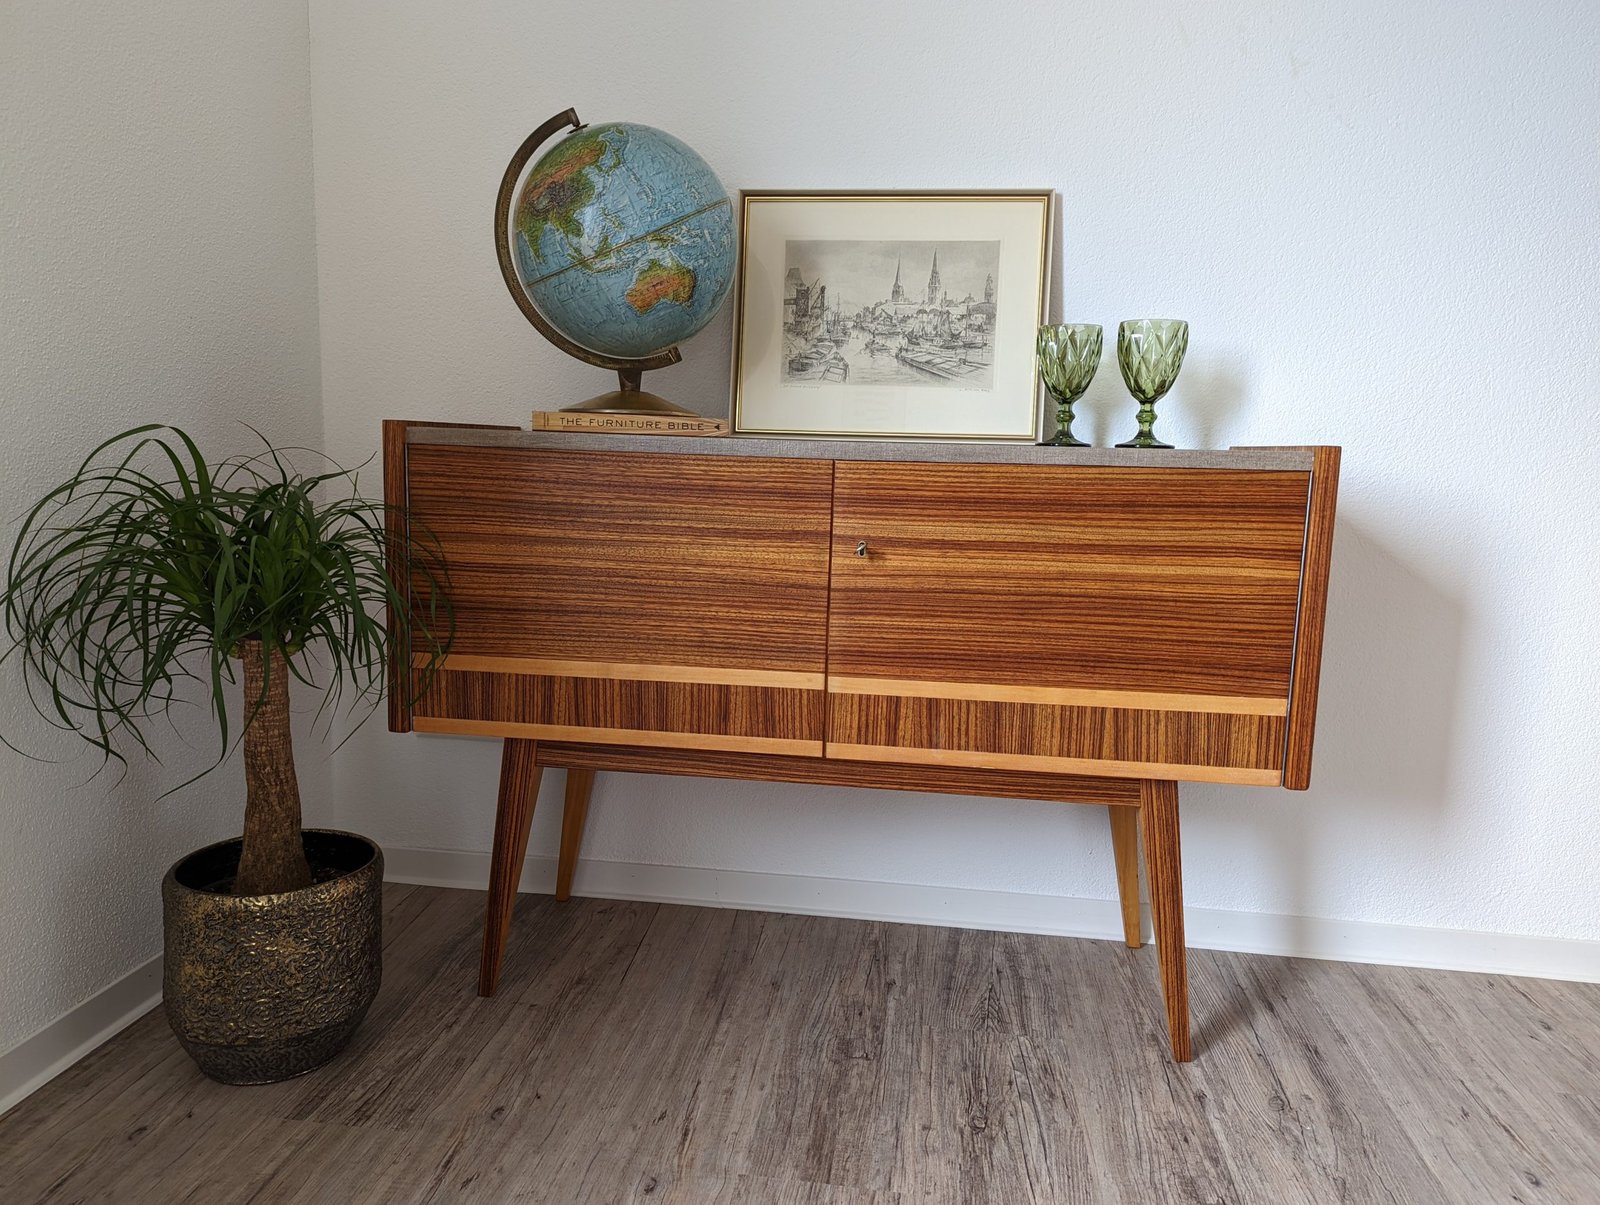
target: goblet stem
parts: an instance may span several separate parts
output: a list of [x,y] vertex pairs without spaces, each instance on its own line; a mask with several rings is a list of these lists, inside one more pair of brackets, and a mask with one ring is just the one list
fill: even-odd
[[1074,419],[1073,401],[1058,401],[1058,408],[1056,414],[1056,431],[1052,438],[1045,441],[1045,446],[1086,447],[1091,446],[1089,443],[1075,437],[1071,430]]
[[1156,416],[1154,402],[1142,402],[1138,408],[1137,417],[1139,429],[1134,439],[1115,445],[1120,448],[1138,448],[1169,449],[1174,446],[1156,439],[1153,429]]

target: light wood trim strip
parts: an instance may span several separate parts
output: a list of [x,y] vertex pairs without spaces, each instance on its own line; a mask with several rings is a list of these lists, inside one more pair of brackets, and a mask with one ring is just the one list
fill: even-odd
[[[441,661],[440,669],[451,670],[545,676],[667,682],[812,690],[824,690],[826,675],[819,673],[725,667],[712,667],[610,662],[465,654],[450,654]],[[420,655],[415,661],[419,667],[427,663]]]
[[1241,785],[1280,786],[1281,776],[1277,770],[1250,768],[1121,761],[1105,759],[1060,757],[1040,755],[857,744],[828,742],[825,756],[847,760],[902,763],[1032,771],[1045,773],[1097,775],[1122,778],[1160,779]]
[[1314,465],[1310,483],[1297,627],[1291,672],[1289,720],[1287,725],[1283,786],[1302,791],[1310,786],[1313,745],[1330,572],[1341,449],[1335,446],[1314,447]]
[[823,752],[822,741],[727,735],[723,734],[601,728],[502,721],[413,716],[413,727],[416,732],[553,741],[765,753],[820,757]]
[[844,676],[829,676],[826,683],[829,694],[841,694],[928,698],[1180,712],[1217,713],[1283,717],[1288,713],[1288,701],[1282,698],[1206,695],[1083,688],[927,681]]

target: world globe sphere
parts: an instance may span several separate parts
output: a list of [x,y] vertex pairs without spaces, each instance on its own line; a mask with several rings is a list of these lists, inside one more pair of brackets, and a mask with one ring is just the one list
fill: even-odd
[[518,283],[537,310],[560,333],[589,351],[619,358],[646,358],[694,335],[714,317],[732,283],[737,255],[732,206],[726,190],[702,158],[679,139],[651,127],[628,122],[579,128],[542,155],[528,171],[510,213]]

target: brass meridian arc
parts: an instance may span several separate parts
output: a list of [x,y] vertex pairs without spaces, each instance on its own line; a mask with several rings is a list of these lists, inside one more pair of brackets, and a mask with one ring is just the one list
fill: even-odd
[[632,358],[611,356],[588,349],[562,333],[542,315],[520,282],[511,248],[510,221],[515,189],[524,168],[542,144],[562,128],[583,129],[575,110],[571,108],[545,121],[526,138],[511,159],[502,178],[495,209],[495,240],[499,267],[510,294],[525,318],[552,344],[578,360],[619,373],[619,389],[564,409],[577,411],[692,415],[696,413],[640,389],[642,371],[667,367],[680,362],[682,357],[675,345],[646,357]]

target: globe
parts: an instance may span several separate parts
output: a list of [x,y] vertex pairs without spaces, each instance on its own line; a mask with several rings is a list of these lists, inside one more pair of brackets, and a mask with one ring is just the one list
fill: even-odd
[[518,284],[543,317],[568,339],[593,352],[620,358],[646,358],[695,334],[710,321],[729,291],[735,268],[735,237],[730,197],[704,160],[680,140],[651,127],[628,122],[579,128],[540,157],[527,174],[510,213]]

